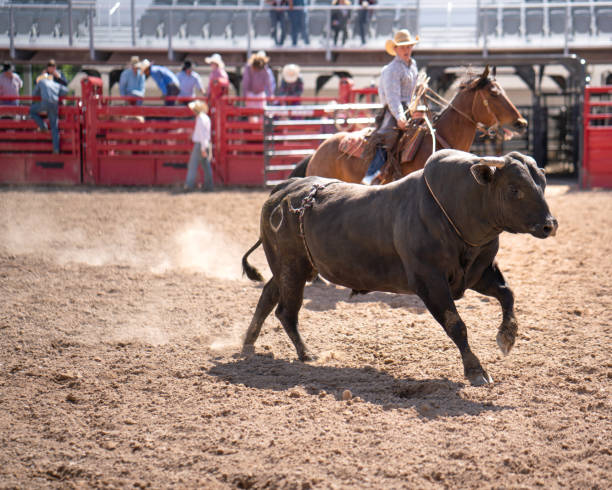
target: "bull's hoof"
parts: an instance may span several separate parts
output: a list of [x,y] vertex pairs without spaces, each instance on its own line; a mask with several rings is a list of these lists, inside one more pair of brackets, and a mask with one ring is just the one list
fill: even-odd
[[317,360],[318,358],[317,356],[308,351],[299,356],[299,360],[303,362],[312,362]]
[[241,355],[242,357],[249,358],[255,355],[255,346],[252,344],[244,344],[242,348]]
[[496,340],[497,338],[497,343],[501,351],[504,355],[508,355],[512,348],[515,342],[515,335],[507,330],[500,329],[497,335]]
[[493,379],[484,371],[478,373],[468,374],[466,376],[472,386],[482,386],[494,383],[493,382]]

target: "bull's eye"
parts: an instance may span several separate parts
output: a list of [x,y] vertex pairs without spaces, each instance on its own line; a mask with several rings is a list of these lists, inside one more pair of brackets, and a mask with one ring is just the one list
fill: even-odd
[[524,193],[518,188],[514,186],[510,186],[509,189],[509,196],[513,199],[518,200],[523,198],[524,197]]

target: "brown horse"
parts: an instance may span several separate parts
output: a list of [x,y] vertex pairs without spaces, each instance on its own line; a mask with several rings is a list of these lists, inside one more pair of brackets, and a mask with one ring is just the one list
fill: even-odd
[[[489,77],[489,67],[487,66],[481,75],[474,77],[463,83],[454,98],[436,119],[433,126],[438,137],[435,149],[449,148],[468,151],[472,144],[479,123],[489,127],[494,126],[512,125],[517,129],[525,128],[527,123],[513,104],[496,80]],[[319,176],[339,179],[347,182],[360,183],[371,161],[361,158],[347,155],[339,151],[339,143],[347,133],[341,132],[330,137],[322,143],[310,158],[305,170],[305,176]],[[411,162],[400,162],[402,177],[424,167],[425,162],[432,152],[433,144],[431,137],[426,136]]]

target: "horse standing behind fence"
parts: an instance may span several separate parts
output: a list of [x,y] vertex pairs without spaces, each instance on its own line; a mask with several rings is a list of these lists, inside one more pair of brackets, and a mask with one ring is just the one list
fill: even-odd
[[[479,124],[490,127],[499,128],[505,125],[511,125],[516,129],[523,129],[528,124],[495,79],[489,77],[489,67],[487,66],[482,74],[471,78],[462,84],[454,98],[435,120],[433,125],[436,136],[436,149],[449,148],[468,151],[472,144]],[[307,163],[304,174],[298,175],[297,170],[293,172],[292,176],[319,176],[339,179],[347,182],[360,183],[371,161],[367,152],[361,157],[349,156],[339,150],[340,143],[347,133],[341,132],[330,137],[321,144]],[[433,140],[426,136],[410,161],[399,161],[400,177],[422,168],[433,150]],[[388,172],[383,184],[395,179]]]

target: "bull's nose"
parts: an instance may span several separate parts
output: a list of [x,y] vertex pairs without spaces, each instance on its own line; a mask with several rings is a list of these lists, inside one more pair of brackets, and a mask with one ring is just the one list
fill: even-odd
[[554,218],[548,218],[542,228],[543,233],[544,232],[545,236],[555,236],[558,227],[558,223],[556,219]]

